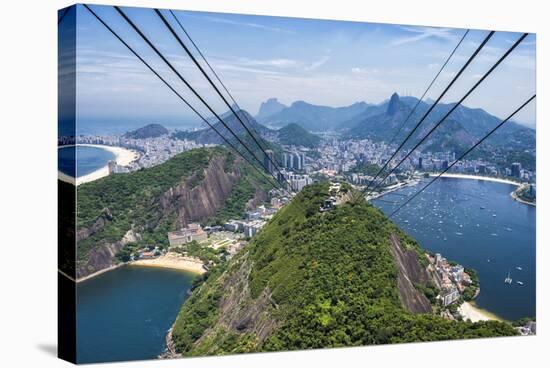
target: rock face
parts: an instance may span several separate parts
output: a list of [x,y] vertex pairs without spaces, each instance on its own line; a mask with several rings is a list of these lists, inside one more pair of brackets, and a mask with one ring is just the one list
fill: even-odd
[[[223,207],[233,188],[241,178],[241,173],[239,169],[239,161],[235,161],[229,171],[225,166],[225,157],[221,155],[213,158],[206,169],[188,178],[179,184],[167,190],[160,198],[158,202],[158,212],[154,214],[155,221],[176,214],[176,227],[182,227],[191,222],[200,221],[215,214]],[[123,238],[114,243],[104,243],[93,247],[90,251],[86,262],[77,264],[77,278],[81,278],[114,265],[115,255],[127,244],[140,239],[140,228],[133,228],[127,230]],[[78,229],[77,236],[79,241],[91,237],[113,219],[109,209],[105,209],[102,214],[90,227]],[[266,193],[259,189],[249,203],[254,204],[266,199]]]
[[287,107],[287,106],[281,103],[276,99],[278,98],[269,98],[269,99],[262,103],[260,106],[258,114],[256,116],[257,119],[263,119],[267,118],[272,115],[277,113]]
[[391,249],[397,269],[398,273],[397,285],[401,302],[404,308],[413,313],[430,313],[432,310],[431,304],[424,294],[423,294],[415,288],[415,284],[427,285],[431,277],[426,270],[421,267],[418,261],[416,252],[413,250],[405,250],[403,249],[397,236],[393,233],[390,237]]
[[176,213],[177,219],[177,226],[182,227],[186,225],[190,222],[197,221],[216,214],[219,209],[222,208],[227,198],[240,177],[240,172],[235,168],[234,172],[228,173],[224,171],[224,159],[221,157],[216,157],[211,161],[209,167],[203,172],[204,178],[198,185],[193,185],[198,180],[196,176],[191,178],[177,186],[170,189],[161,197],[160,204],[164,214]]
[[113,260],[118,251],[119,251],[128,243],[141,239],[140,234],[131,229],[129,229],[120,241],[112,244],[104,244],[90,250],[88,261],[84,264],[79,264],[77,268],[77,278],[79,279],[99,271],[113,266],[114,264]]
[[85,239],[92,236],[103,228],[106,224],[112,220],[112,215],[109,209],[105,209],[100,217],[98,217],[92,226],[78,229],[76,239],[78,241]]
[[400,99],[399,101],[399,96],[397,93],[393,93],[391,97],[388,105],[387,112],[388,115],[392,115],[396,114],[399,110],[399,105]]
[[224,278],[223,283],[223,289],[227,291],[220,301],[220,318],[217,322],[216,328],[207,330],[195,344],[199,344],[203,341],[214,337],[220,328],[228,331],[232,331],[236,333],[253,333],[261,343],[264,341],[277,326],[277,322],[272,316],[273,312],[277,307],[271,297],[271,290],[267,288],[256,298],[251,298],[250,291],[249,282],[252,263],[247,257],[243,257],[239,262],[238,267],[235,272]]

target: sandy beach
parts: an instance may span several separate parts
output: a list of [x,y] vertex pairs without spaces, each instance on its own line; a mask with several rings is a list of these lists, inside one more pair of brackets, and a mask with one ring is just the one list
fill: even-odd
[[204,269],[202,261],[196,258],[183,256],[177,253],[169,252],[157,258],[151,259],[144,259],[135,261],[130,264],[132,265],[139,266],[154,267],[167,268],[188,271],[193,273],[202,274],[207,271]]
[[113,265],[107,268],[102,269],[79,279],[75,280],[71,278],[74,281],[76,281],[76,283],[79,283],[90,279],[100,275],[107,272],[111,271],[120,267],[124,266],[123,262],[119,264]]
[[465,320],[469,319],[473,322],[493,320],[503,321],[495,315],[485,310],[479,308],[474,305],[470,302],[465,302],[457,308],[464,319]]
[[[518,186],[520,186],[520,183],[510,180],[498,178],[482,176],[478,175],[456,174],[453,174],[445,173],[440,177],[451,178],[463,179],[480,180],[489,181],[503,183]],[[432,173],[429,177],[434,177],[438,175],[437,173]]]
[[[83,146],[100,148],[108,151],[114,154],[116,163],[121,166],[126,166],[137,159],[139,156],[137,152],[125,148],[105,145],[85,144],[79,144],[79,146]],[[88,182],[90,182],[109,175],[109,170],[107,164],[105,166],[91,173],[76,179],[76,180],[70,176],[58,171],[58,178],[63,181],[78,185]]]

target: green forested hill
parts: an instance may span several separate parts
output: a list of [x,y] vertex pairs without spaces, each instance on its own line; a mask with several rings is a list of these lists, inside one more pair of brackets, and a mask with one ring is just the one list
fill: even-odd
[[327,197],[328,184],[317,184],[305,188],[292,202],[281,210],[249,245],[223,268],[217,268],[206,274],[204,282],[195,288],[191,297],[183,306],[174,324],[172,339],[177,352],[186,355],[225,354],[244,352],[286,350],[331,347],[513,335],[515,331],[508,323],[494,322],[475,323],[451,321],[432,314],[413,314],[403,306],[397,285],[397,270],[390,246],[390,235],[394,234],[400,240],[402,248],[412,253],[417,262],[422,263],[418,257],[423,253],[417,244],[398,229],[378,210],[365,202],[343,204],[329,212],[319,213],[319,205]]
[[299,125],[295,123],[291,123],[280,129],[277,132],[278,139],[280,144],[286,145],[305,146],[303,147],[313,148],[318,146],[321,141],[320,137],[310,132],[303,128]]
[[[133,246],[154,245],[167,246],[167,232],[175,229],[178,220],[219,222],[243,213],[247,202],[256,195],[257,190],[266,192],[270,187],[260,175],[242,160],[223,147],[196,149],[182,153],[157,166],[130,173],[110,175],[104,178],[77,187],[77,233],[79,238],[77,248],[77,269],[79,277],[110,266],[114,262],[113,255],[123,252],[125,248]],[[133,234],[123,242],[121,241],[130,230]]]

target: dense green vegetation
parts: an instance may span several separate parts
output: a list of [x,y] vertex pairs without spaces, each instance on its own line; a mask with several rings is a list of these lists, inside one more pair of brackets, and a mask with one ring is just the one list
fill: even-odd
[[223,248],[215,249],[205,244],[201,244],[193,240],[178,248],[176,251],[185,255],[193,257],[200,259],[203,263],[207,264],[212,263],[217,264],[224,260],[227,255],[227,251]]
[[[371,176],[375,177],[378,173],[381,167],[380,166],[376,164],[364,163],[359,163],[349,171],[348,174],[356,173],[359,174]],[[380,172],[380,176],[385,175],[387,171],[385,171],[381,173]]]
[[[319,213],[319,206],[328,195],[328,184],[317,184],[305,188],[290,204],[284,207],[241,253],[227,264],[225,272],[218,270],[195,289],[189,300],[184,304],[174,326],[173,339],[178,351],[187,355],[220,354],[253,351],[270,351],[330,347],[512,335],[516,332],[509,324],[497,322],[476,323],[452,321],[434,314],[412,314],[402,307],[396,282],[397,273],[390,247],[389,236],[393,233],[400,238],[403,248],[416,250],[421,261],[423,252],[415,241],[404,234],[377,209],[363,201],[342,204],[332,211]],[[235,302],[234,308],[243,308],[242,315],[249,315],[256,304],[263,305],[264,314],[240,327],[230,328],[222,319],[229,318],[233,310],[222,313],[219,308],[221,301],[232,302],[228,290],[241,286],[244,281],[250,295]],[[261,338],[256,332],[261,326],[275,326],[265,338]],[[427,295],[435,291],[428,285],[417,289]],[[269,294],[269,302],[267,306],[260,301]]]
[[480,286],[479,281],[479,279],[476,271],[472,269],[465,269],[465,272],[470,276],[471,280],[472,281],[470,285],[466,287],[462,295],[463,300],[468,301],[470,301],[474,299]]
[[159,200],[160,196],[169,189],[196,173],[200,175],[214,155],[222,155],[223,151],[217,149],[208,149],[193,150],[180,154],[160,165],[131,173],[110,175],[99,180],[81,185],[77,188],[77,228],[91,227],[101,215],[108,219],[105,226],[93,236],[78,242],[78,259],[85,259],[89,250],[97,244],[103,242],[112,243],[120,240],[128,230],[135,226],[143,227],[145,240],[150,236],[154,242],[165,242],[166,232],[157,231],[159,224],[164,230],[172,228],[173,224],[161,223],[161,210]]
[[311,133],[299,125],[295,123],[291,123],[282,128],[277,131],[278,138],[280,144],[287,145],[301,146],[310,148],[314,148],[318,146],[321,142],[321,138],[315,134]]
[[[175,229],[175,213],[166,213],[161,207],[160,199],[169,189],[187,180],[191,187],[198,185],[204,178],[204,170],[214,157],[225,157],[224,168],[226,172],[234,170],[235,156],[222,147],[191,150],[178,155],[160,165],[131,173],[111,175],[96,181],[78,186],[77,229],[90,228],[100,219],[104,219],[105,225],[92,236],[78,242],[78,260],[86,260],[90,249],[100,244],[119,242],[128,230],[135,229],[140,233],[141,239],[126,246],[118,255],[118,260],[126,260],[134,250],[153,244],[162,247],[168,247],[167,232]],[[256,188],[266,188],[265,179],[248,165],[244,164],[237,167],[241,172],[241,180],[233,189],[224,207],[220,211],[217,221],[221,221],[229,216],[242,217],[246,203],[254,196]]]

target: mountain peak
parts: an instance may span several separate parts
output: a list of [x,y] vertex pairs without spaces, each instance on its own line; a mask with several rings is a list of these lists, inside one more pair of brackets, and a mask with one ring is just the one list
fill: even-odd
[[130,131],[124,134],[124,138],[140,139],[151,138],[155,138],[164,135],[169,134],[169,131],[165,127],[161,125],[156,123],[152,123],[145,126],[132,131]]
[[387,114],[389,115],[393,115],[399,110],[399,106],[400,98],[398,94],[397,93],[393,93],[390,99],[387,110]]
[[261,104],[258,114],[255,116],[259,119],[266,118],[281,111],[282,110],[287,107],[287,106],[279,102],[277,98],[270,98]]

